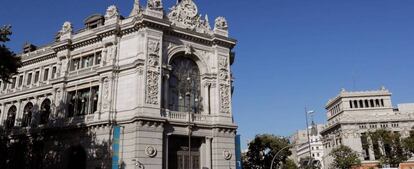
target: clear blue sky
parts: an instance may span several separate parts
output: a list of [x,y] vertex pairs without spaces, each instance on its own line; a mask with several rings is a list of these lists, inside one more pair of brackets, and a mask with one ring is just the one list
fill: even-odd
[[[235,77],[234,114],[244,143],[258,133],[272,133],[282,135],[288,135],[301,128],[305,128],[304,119],[304,106],[317,112],[315,119],[319,122],[325,122],[324,106],[328,99],[337,95],[341,88],[358,90],[377,89],[384,85],[393,92],[393,103],[414,102],[414,0],[253,0],[195,0],[202,14],[209,14],[211,22],[216,16],[225,16],[229,23],[231,36],[239,40],[236,50],[237,59],[233,67]],[[116,4],[123,15],[128,15],[132,7],[132,0],[3,0],[0,7],[0,24],[12,24],[14,33],[12,40],[8,45],[15,51],[20,51],[23,44],[27,41],[40,45],[50,43],[64,21],[71,21],[77,29],[81,29],[84,18],[94,13],[104,13],[109,5]],[[164,0],[165,7],[170,7],[176,0]]]

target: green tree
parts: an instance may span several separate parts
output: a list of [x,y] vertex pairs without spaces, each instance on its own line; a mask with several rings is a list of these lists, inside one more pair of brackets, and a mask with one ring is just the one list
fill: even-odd
[[407,161],[410,157],[412,153],[410,153],[404,149],[403,144],[401,140],[401,136],[398,132],[394,132],[383,129],[379,129],[374,132],[369,133],[372,141],[375,145],[376,143],[381,150],[376,150],[376,156],[380,156],[380,165],[389,165],[392,167],[398,167],[400,163]]
[[283,163],[282,169],[298,169],[298,167],[292,159],[287,159],[285,163],[284,165]]
[[286,138],[278,136],[267,134],[257,135],[254,140],[250,142],[248,147],[248,151],[245,155],[243,162],[243,167],[251,169],[269,169],[271,165],[271,161],[278,151],[279,153],[275,160],[273,164],[274,168],[281,162],[286,165],[287,161],[287,157],[291,155],[290,149],[284,147],[289,147],[289,140]]
[[332,166],[333,168],[344,169],[349,169],[353,166],[359,166],[361,162],[359,158],[357,152],[354,151],[350,148],[346,146],[342,145],[338,147],[333,149],[330,153],[329,155],[333,157],[333,161]]
[[410,132],[410,133],[409,137],[402,139],[403,148],[408,152],[411,154],[414,154],[414,126]]
[[9,37],[12,33],[11,30],[11,26],[4,26],[0,28],[0,79],[1,79],[5,82],[10,82],[9,79],[14,75],[17,73],[19,67],[21,67],[21,61],[19,57],[16,57],[16,55],[6,47],[5,43],[9,41]]

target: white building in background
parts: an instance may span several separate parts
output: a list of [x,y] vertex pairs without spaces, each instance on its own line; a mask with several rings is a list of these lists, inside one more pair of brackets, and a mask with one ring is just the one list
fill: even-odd
[[369,91],[356,91],[358,92],[347,91],[343,89],[338,96],[328,101],[326,106],[327,114],[327,123],[321,132],[323,138],[324,152],[325,156],[323,157],[325,166],[329,166],[332,162],[332,158],[328,155],[332,149],[342,144],[350,147],[354,150],[359,153],[362,164],[368,168],[377,165],[379,159],[380,153],[386,153],[379,150],[382,149],[377,143],[373,143],[367,134],[368,132],[372,132],[379,129],[384,129],[400,133],[402,137],[408,136],[411,129],[414,125],[414,104],[399,104],[395,109],[392,105],[391,98],[391,93],[383,87],[379,90]]
[[27,45],[24,53],[20,54],[23,64],[18,74],[11,79],[12,84],[0,83],[0,124],[10,133],[11,143],[19,143],[22,136],[27,136],[29,141],[23,143],[34,147],[31,159],[22,159],[24,151],[15,152],[16,159],[9,162],[10,166],[28,163],[35,168],[75,168],[102,169],[117,165],[125,169],[143,168],[148,169],[222,169],[235,168],[235,137],[237,126],[233,120],[232,101],[232,73],[231,68],[234,58],[232,50],[237,41],[229,37],[227,20],[223,17],[217,17],[212,28],[207,16],[201,16],[195,3],[191,0],[181,0],[165,14],[162,0],[149,0],[145,8],[141,7],[139,0],[135,0],[134,7],[129,16],[121,16],[116,6],[109,6],[105,15],[95,14],[85,19],[85,27],[78,31],[74,31],[70,22],[65,22],[56,37],[56,41],[38,48],[32,45]]
[[[293,134],[290,138],[291,143],[295,145],[292,149],[291,148],[292,154],[291,159],[298,165],[300,165],[302,159],[306,159],[310,157],[312,157],[315,161],[313,162],[318,163],[319,163],[322,168],[323,168],[323,160],[322,158],[324,154],[322,141],[321,137],[320,132],[323,126],[324,125],[318,124],[316,124],[312,122],[311,127],[310,125],[308,130],[309,134],[309,142],[308,139],[308,134],[306,130],[307,129],[302,130],[298,130],[295,134]],[[310,145],[309,143],[310,140]]]

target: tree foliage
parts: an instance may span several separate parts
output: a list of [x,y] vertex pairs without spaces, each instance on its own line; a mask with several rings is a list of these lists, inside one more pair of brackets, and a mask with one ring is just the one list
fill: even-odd
[[5,43],[9,41],[9,37],[12,33],[11,30],[11,26],[4,26],[0,28],[0,79],[1,79],[6,82],[10,82],[9,80],[13,75],[17,73],[19,67],[21,67],[21,62],[20,58],[15,56],[15,54],[6,47]]
[[392,167],[398,167],[400,163],[407,161],[410,157],[411,154],[407,151],[405,149],[401,140],[401,136],[398,132],[394,132],[383,129],[379,129],[374,132],[369,133],[373,144],[374,144],[378,145],[373,147],[380,147],[374,150],[376,156],[380,157],[380,165],[389,165]]
[[287,159],[286,161],[281,168],[284,169],[298,169],[298,167],[292,159]]
[[[291,155],[291,153],[288,147],[289,145],[289,140],[286,138],[278,136],[266,134],[261,135],[257,135],[254,140],[250,142],[248,147],[248,151],[245,155],[243,162],[243,167],[251,169],[269,169],[271,165],[271,161],[278,151],[279,153],[274,162],[273,166],[275,167],[281,162],[287,165],[287,157]],[[290,165],[289,163],[289,167],[293,167]]]
[[352,166],[356,166],[360,165],[361,162],[356,151],[354,151],[350,148],[346,146],[342,145],[338,147],[333,149],[329,155],[333,157],[333,161],[332,166],[333,168],[344,169],[348,169],[352,167]]
[[408,153],[413,154],[414,154],[414,127],[413,127],[408,137],[403,139],[402,142],[404,148]]

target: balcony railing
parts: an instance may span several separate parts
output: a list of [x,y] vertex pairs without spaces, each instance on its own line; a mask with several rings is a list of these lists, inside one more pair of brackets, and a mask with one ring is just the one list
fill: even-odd
[[188,122],[190,119],[190,122],[200,122],[207,123],[211,121],[211,116],[201,114],[197,114],[193,113],[184,112],[168,111],[166,117],[167,115],[167,118],[173,121],[175,121]]

